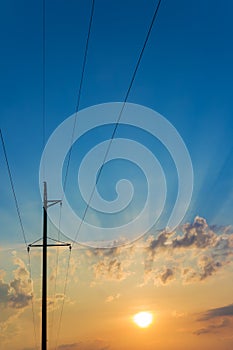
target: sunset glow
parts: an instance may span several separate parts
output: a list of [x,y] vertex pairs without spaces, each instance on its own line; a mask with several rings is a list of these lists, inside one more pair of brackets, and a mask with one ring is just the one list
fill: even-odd
[[141,328],[146,328],[150,326],[153,320],[153,315],[149,312],[140,312],[135,315],[134,315],[133,319],[136,325],[140,327]]

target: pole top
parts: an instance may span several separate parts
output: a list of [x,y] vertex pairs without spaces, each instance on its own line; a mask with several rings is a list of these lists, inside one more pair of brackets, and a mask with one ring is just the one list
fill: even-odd
[[43,182],[44,186],[44,190],[43,201],[44,207],[46,210],[47,206],[47,183],[45,182]]

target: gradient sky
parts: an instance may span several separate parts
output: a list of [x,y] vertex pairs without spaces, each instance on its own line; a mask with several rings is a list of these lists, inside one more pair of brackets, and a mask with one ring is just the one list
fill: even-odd
[[[128,101],[154,109],[170,121],[182,136],[192,159],[194,174],[194,191],[189,209],[179,228],[170,236],[163,231],[163,220],[141,240],[129,247],[107,250],[84,249],[77,244],[72,251],[68,285],[57,346],[59,350],[191,349],[232,349],[233,303],[232,260],[233,236],[232,219],[233,197],[233,106],[232,102],[233,52],[232,1],[162,0],[159,12],[129,96]],[[41,236],[41,201],[39,189],[39,165],[43,149],[42,102],[42,1],[20,1],[10,0],[1,2],[0,21],[1,61],[1,94],[0,113],[1,125],[28,244]],[[101,103],[123,101],[156,4],[153,0],[119,1],[96,0],[80,106],[80,110]],[[75,112],[82,63],[91,5],[90,0],[46,1],[46,104],[46,141],[58,125]],[[13,350],[35,350],[31,305],[31,289],[25,248],[17,217],[2,147],[0,153],[1,189],[0,212],[1,216],[0,265],[0,349]],[[56,248],[49,252],[49,349],[55,349],[64,290],[64,282],[69,252],[62,248],[57,259]],[[122,177],[131,178],[139,193],[130,209],[130,214],[138,211],[144,194],[144,179],[141,172],[122,162],[107,165],[99,185],[100,193],[108,200],[113,200],[115,193],[111,183]],[[157,141],[152,141],[149,135],[122,127],[117,137],[129,134],[156,153],[165,169],[169,193],[166,211],[170,211],[176,192],[177,182],[173,165],[168,155]],[[67,194],[74,207],[82,213],[75,195],[75,172],[81,158],[89,148],[109,137],[110,129],[106,127],[95,135],[91,134],[75,145],[68,179]],[[37,345],[40,337],[40,279],[41,249],[33,249],[31,256]],[[132,317],[137,311],[150,310],[154,315],[154,322],[148,329],[142,330],[132,323]],[[105,224],[104,219],[115,224],[127,217],[106,218],[90,213],[88,219]],[[50,236],[57,237],[57,229],[50,224]],[[54,294],[55,279],[57,283],[55,299]],[[55,267],[58,260],[57,276]]]

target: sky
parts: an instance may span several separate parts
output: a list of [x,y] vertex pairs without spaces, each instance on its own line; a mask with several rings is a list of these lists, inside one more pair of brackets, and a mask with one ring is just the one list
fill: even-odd
[[[42,1],[20,1],[1,1],[0,21],[1,61],[1,82],[0,125],[4,140],[26,237],[27,245],[42,237],[42,203],[40,188],[43,180],[48,181],[48,196],[52,199],[63,199],[63,206],[50,207],[49,237],[75,243],[70,254],[68,248],[49,248],[48,257],[48,349],[67,350],[180,349],[232,349],[233,303],[232,297],[233,199],[233,108],[232,104],[233,52],[232,1],[162,0],[159,10],[127,100],[129,104],[123,112],[121,120],[127,122],[118,125],[105,167],[101,168],[106,148],[113,132],[120,108],[124,100],[157,3],[153,0],[117,1],[96,0],[94,11],[75,133],[79,137],[73,145],[64,198],[62,192],[56,192],[56,183],[60,178],[64,181],[68,158],[63,149],[71,140],[71,129],[66,129],[67,123],[73,126],[91,8],[90,0],[45,1],[45,126],[43,130],[43,20]],[[1,234],[0,241],[0,349],[13,350],[40,349],[41,287],[41,248],[32,248],[30,252],[30,265],[18,219],[2,147],[0,147],[1,196],[0,205]],[[65,216],[71,206],[76,217],[82,218],[94,184],[102,200],[102,212],[97,208],[99,196],[95,198],[96,208],[88,208],[81,230],[73,217]],[[147,311],[153,314],[153,324],[142,330],[133,321],[133,316],[139,311]],[[184,193],[177,212],[182,212],[185,202],[189,204],[172,230],[166,230],[179,193]],[[41,157],[44,149],[43,132],[47,146],[44,156],[58,133],[60,140],[52,150],[52,158],[45,162],[44,174],[39,178]],[[64,152],[62,173],[54,171],[57,158]],[[140,220],[129,227],[123,226],[142,213]],[[99,124],[98,115],[99,110],[105,116]],[[143,211],[144,204],[149,197],[148,211]],[[61,215],[61,233],[56,226]],[[160,121],[165,135],[157,129]],[[95,227],[94,235],[86,222]],[[193,182],[191,177],[189,158],[192,164]],[[68,262],[69,266],[67,285],[65,284]],[[192,188],[190,204],[187,197]],[[96,238],[95,233],[97,225],[100,229]],[[84,167],[79,178],[80,165]],[[65,206],[66,199],[70,206]]]

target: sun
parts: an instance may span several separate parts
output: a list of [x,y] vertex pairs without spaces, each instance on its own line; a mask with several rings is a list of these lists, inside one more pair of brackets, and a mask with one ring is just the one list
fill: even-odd
[[133,320],[137,326],[139,326],[141,328],[146,328],[150,326],[153,321],[153,317],[152,313],[143,311],[145,312],[140,312],[136,314],[133,316]]

